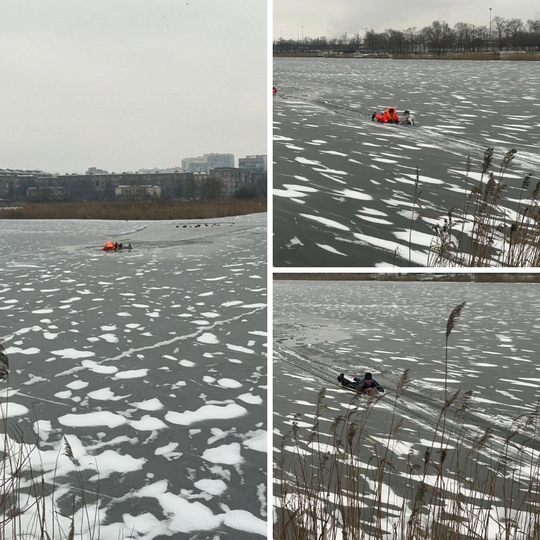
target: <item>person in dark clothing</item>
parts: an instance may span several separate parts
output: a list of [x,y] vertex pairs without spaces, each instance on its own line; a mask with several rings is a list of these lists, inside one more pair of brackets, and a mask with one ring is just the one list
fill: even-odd
[[384,388],[373,378],[371,373],[367,372],[363,379],[358,378],[354,377],[353,381],[346,379],[343,373],[337,377],[338,381],[344,386],[346,386],[360,393],[365,393],[373,395],[379,392],[384,392]]

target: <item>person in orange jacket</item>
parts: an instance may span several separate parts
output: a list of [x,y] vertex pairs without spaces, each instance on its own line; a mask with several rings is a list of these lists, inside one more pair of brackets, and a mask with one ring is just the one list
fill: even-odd
[[400,120],[398,115],[396,109],[391,107],[384,111],[382,115],[376,112],[374,112],[372,116],[372,121],[377,120],[378,122],[399,124]]

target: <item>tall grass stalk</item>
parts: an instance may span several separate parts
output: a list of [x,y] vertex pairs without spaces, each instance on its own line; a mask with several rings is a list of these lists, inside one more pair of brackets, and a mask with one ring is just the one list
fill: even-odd
[[409,231],[409,266],[411,266],[412,260],[411,262],[412,239],[412,234],[414,219],[415,210],[422,191],[419,187],[419,171],[417,166],[416,173],[415,188],[412,211],[411,214],[411,219]]

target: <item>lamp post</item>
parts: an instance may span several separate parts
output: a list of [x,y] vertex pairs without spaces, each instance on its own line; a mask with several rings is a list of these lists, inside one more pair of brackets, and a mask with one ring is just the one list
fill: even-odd
[[493,48],[492,45],[492,28],[491,21],[492,9],[490,6],[489,10],[490,14],[489,33],[489,45],[492,51]]
[[368,36],[368,30],[366,26],[365,31],[364,48],[364,52],[367,52]]

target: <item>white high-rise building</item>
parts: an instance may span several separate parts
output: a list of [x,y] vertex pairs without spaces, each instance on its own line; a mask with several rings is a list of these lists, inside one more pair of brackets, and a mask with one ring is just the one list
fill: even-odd
[[201,157],[187,158],[182,160],[182,167],[185,171],[208,173],[211,169],[234,167],[234,154],[227,154],[211,153],[209,154],[205,154]]
[[267,155],[251,155],[244,158],[239,158],[239,168],[254,171],[267,172]]

